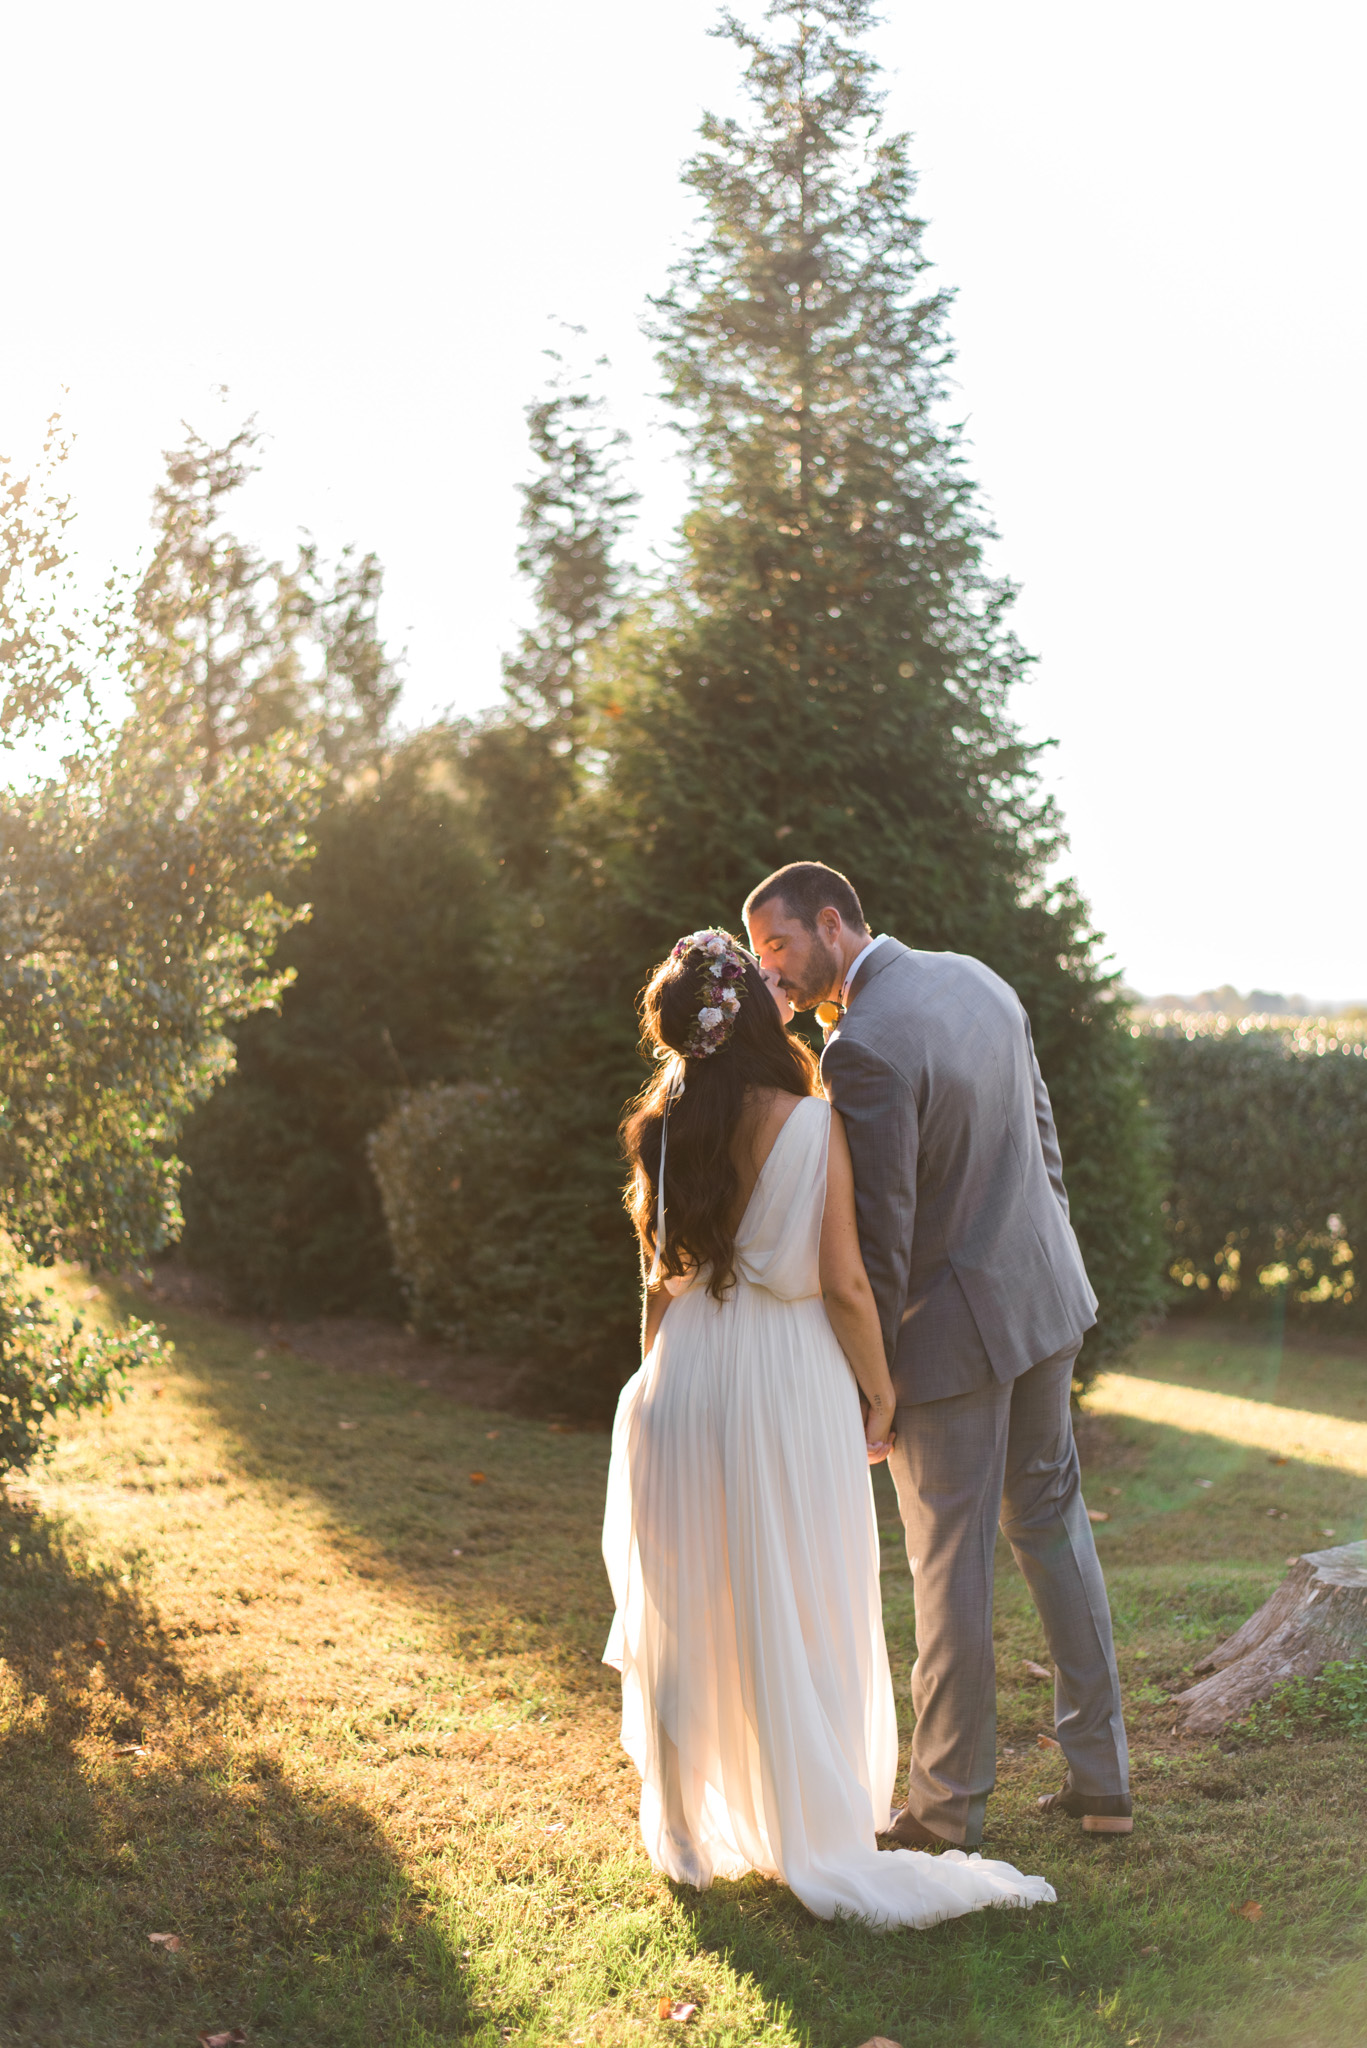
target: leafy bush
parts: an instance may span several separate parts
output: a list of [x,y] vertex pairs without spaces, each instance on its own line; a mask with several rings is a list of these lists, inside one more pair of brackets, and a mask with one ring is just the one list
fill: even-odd
[[1261,1020],[1234,1025],[1215,1018],[1156,1019],[1144,1050],[1150,1098],[1167,1132],[1170,1183],[1163,1207],[1168,1237],[1167,1273],[1172,1295],[1185,1305],[1224,1302],[1236,1309],[1250,1309],[1280,1296],[1294,1314],[1354,1325],[1364,1322],[1363,1291],[1355,1264],[1367,1251],[1367,1032],[1360,1023]]
[[632,1350],[637,1315],[628,1227],[619,1207],[606,1211],[596,1195],[613,1167],[616,1134],[611,1119],[587,1158],[579,1119],[568,1113],[564,1097],[496,1084],[431,1087],[408,1094],[370,1141],[370,1155],[381,1193],[393,1254],[415,1324],[474,1351],[512,1355],[533,1364],[558,1406],[599,1407],[614,1394]]
[[1367,1740],[1367,1659],[1329,1662],[1316,1678],[1297,1677],[1278,1683],[1269,1699],[1254,1706],[1242,1725],[1252,1734],[1293,1739],[1309,1731],[1347,1735]]
[[467,1071],[466,1048],[483,1023],[487,926],[482,863],[473,849],[453,765],[453,736],[437,728],[404,743],[377,769],[327,806],[316,825],[317,856],[306,882],[312,915],[289,934],[277,961],[295,977],[278,1010],[246,1019],[233,1030],[237,1070],[185,1130],[184,1251],[190,1262],[220,1279],[236,1307],[252,1310],[397,1312],[400,1305],[377,1192],[366,1158],[365,1141],[405,1088],[458,1079]]
[[48,1285],[40,1293],[12,1266],[0,1265],[0,1471],[24,1472],[51,1451],[51,1438],[45,1425],[60,1411],[74,1412],[124,1398],[123,1376],[135,1367],[155,1362],[170,1349],[151,1323],[134,1323],[112,1334],[95,1328],[87,1334],[79,1317],[66,1326],[54,1308],[54,1290]]

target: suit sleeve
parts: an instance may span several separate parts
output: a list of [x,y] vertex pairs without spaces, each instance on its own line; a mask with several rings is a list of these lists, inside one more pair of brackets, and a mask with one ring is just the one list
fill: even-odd
[[1063,1177],[1061,1151],[1058,1140],[1049,1096],[1034,1049],[1028,1016],[1022,1007],[1022,1017],[1033,1077],[1034,1109],[1048,1178],[1066,1220],[1070,1218],[1069,1202]]
[[837,1036],[826,1046],[821,1070],[832,1105],[844,1122],[852,1157],[860,1247],[878,1312],[889,1365],[893,1359],[907,1295],[916,1204],[919,1124],[913,1089],[891,1066],[857,1042]]

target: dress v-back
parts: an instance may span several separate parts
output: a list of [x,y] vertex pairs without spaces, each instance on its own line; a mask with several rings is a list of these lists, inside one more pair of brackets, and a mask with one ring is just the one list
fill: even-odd
[[707,1293],[705,1273],[680,1283],[648,1357],[621,1394],[614,1431],[603,1545],[617,1611],[604,1659],[622,1672],[622,1742],[641,1773],[641,1829],[654,1866],[698,1888],[754,1870],[784,1880],[816,1916],[855,1915],[884,1926],[924,1926],[991,1905],[1029,1905],[1055,1898],[1046,1881],[962,1852],[878,1851],[874,1826],[886,1826],[897,1765],[897,1725],[881,1615],[878,1540],[857,1387],[822,1305],[818,1263],[831,1109],[822,1097],[801,1099],[783,1124],[758,1177],[736,1237],[736,1284],[720,1302]]

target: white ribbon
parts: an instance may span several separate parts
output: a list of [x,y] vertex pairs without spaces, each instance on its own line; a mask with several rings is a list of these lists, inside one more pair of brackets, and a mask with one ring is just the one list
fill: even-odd
[[684,1091],[684,1069],[682,1060],[676,1065],[665,1100],[662,1126],[661,1149],[657,1183],[656,1240],[653,1261],[647,1277],[647,1287],[653,1287],[660,1277],[661,1259],[665,1243],[665,1167],[670,1109],[675,1101]]

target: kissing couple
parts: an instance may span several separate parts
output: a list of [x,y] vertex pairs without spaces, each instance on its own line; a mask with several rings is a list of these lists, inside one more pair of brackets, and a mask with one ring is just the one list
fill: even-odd
[[[743,906],[752,952],[724,931],[696,931],[673,947],[642,995],[644,1037],[660,1066],[623,1121],[631,1211],[645,1266],[643,1363],[621,1394],[614,1430],[603,1545],[617,1612],[604,1659],[622,1672],[622,1741],[641,1774],[640,1828],[655,1867],[697,1888],[753,1871],[783,1880],[815,1915],[918,1928],[983,1908],[1054,1901],[1049,1883],[979,1853],[996,1752],[992,1619],[994,1540],[999,1523],[1026,1578],[1055,1666],[1055,1726],[1068,1777],[1040,1806],[1096,1832],[1130,1832],[1128,1761],[1108,1601],[1082,1496],[1069,1407],[1074,1360],[1097,1308],[1071,1225],[1053,1119],[1024,1010],[1013,989],[976,959],[872,936],[850,881],[818,862],[794,862],[762,881]],[[881,1609],[879,1548],[869,1466],[886,1458],[895,1484],[915,1590],[914,1730],[907,1801],[890,1819],[899,1743]],[[786,1027],[797,1010],[814,1010],[827,1032],[821,1063]]]

